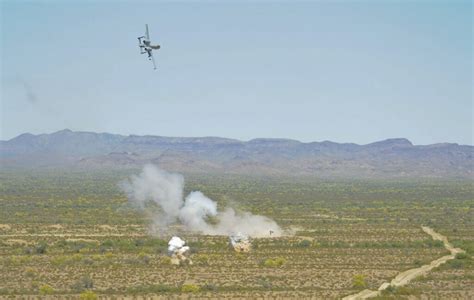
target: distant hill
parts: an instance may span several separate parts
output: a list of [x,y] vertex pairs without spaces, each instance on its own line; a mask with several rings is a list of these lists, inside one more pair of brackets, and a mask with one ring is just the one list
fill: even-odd
[[409,140],[401,138],[385,140],[365,145],[349,143],[336,143],[328,141],[305,143],[288,139],[256,139],[245,142],[239,140],[215,137],[186,138],[180,137],[142,136],[133,135],[127,136],[106,133],[76,132],[69,130],[63,130],[50,134],[33,135],[26,133],[7,141],[0,141],[0,166],[7,168],[84,168],[88,169],[129,168],[140,167],[146,163],[153,163],[169,170],[184,172],[305,176],[357,178],[375,177],[380,178],[416,177],[455,178],[472,178],[474,173],[473,154],[474,147],[449,143],[426,145],[413,145]]

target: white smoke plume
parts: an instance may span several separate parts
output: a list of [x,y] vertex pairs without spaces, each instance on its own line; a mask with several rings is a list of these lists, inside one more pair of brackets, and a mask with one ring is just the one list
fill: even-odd
[[240,232],[236,234],[229,236],[230,242],[235,251],[240,252],[249,252],[251,248],[251,243],[249,237],[244,235]]
[[190,248],[187,246],[185,246],[186,242],[180,238],[176,236],[173,236],[168,243],[168,252],[170,255],[176,252],[185,253],[183,252],[189,251]]
[[171,263],[175,265],[179,265],[182,263],[189,262],[187,263],[192,264],[192,261],[185,255],[189,253],[190,248],[189,246],[185,246],[186,242],[180,238],[176,236],[173,236],[169,242],[168,245],[168,253],[171,257]]
[[[243,213],[237,213],[233,208],[227,208],[223,211],[219,212],[217,209],[217,203],[199,191],[191,192],[184,200],[183,196],[184,180],[183,176],[179,174],[169,173],[152,165],[146,165],[139,175],[134,175],[128,180],[122,183],[120,188],[127,193],[129,201],[144,209],[148,202],[153,202],[161,208],[162,213],[158,213],[153,216],[155,225],[165,228],[172,223],[179,221],[185,226],[187,230],[204,234],[215,235],[231,235],[238,232],[253,237],[280,236],[282,232],[281,228],[272,220],[264,216],[256,215],[247,212]],[[213,217],[218,223],[210,225],[207,221],[208,217]]]

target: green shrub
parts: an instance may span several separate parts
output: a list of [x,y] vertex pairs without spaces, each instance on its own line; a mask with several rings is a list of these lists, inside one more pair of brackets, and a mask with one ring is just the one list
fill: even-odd
[[303,240],[296,244],[296,247],[301,248],[306,248],[310,247],[312,243],[310,242],[312,241],[307,240]]
[[398,295],[418,295],[422,292],[416,288],[412,287],[400,286],[395,289],[395,294]]
[[265,289],[272,289],[272,284],[270,279],[266,277],[263,277],[259,278],[257,282],[258,284],[259,285]]
[[474,241],[462,240],[455,240],[451,242],[454,246],[462,249],[466,251],[466,253],[470,255],[474,255]]
[[423,264],[424,263],[420,260],[418,259],[414,261],[414,265],[418,267],[422,266]]
[[78,262],[82,261],[83,257],[83,255],[79,253],[75,253],[77,254],[72,254],[74,255],[70,256],[69,260],[72,262],[78,263]]
[[160,263],[164,265],[171,265],[171,258],[167,256],[164,256],[160,258]]
[[457,253],[455,257],[457,259],[468,259],[471,257],[466,253]]
[[172,287],[162,284],[158,284],[156,285],[142,285],[138,286],[130,287],[126,289],[127,293],[134,294],[138,294],[157,293],[162,293],[166,292],[177,291],[176,287]]
[[52,257],[50,260],[51,264],[53,264],[55,266],[60,266],[65,264],[68,263],[68,257],[67,257],[63,255],[59,255],[59,256]]
[[49,295],[54,293],[54,289],[49,285],[45,284],[46,285],[42,285],[39,289],[39,293],[42,295]]
[[386,289],[382,291],[382,294],[391,294],[395,293],[396,287],[392,285],[389,285]]
[[270,259],[266,259],[263,263],[264,266],[267,267],[279,267],[286,263],[286,259],[279,257],[280,258]]
[[202,288],[202,290],[207,291],[217,291],[218,289],[218,288],[215,284],[209,283],[211,284],[205,284]]
[[80,294],[80,299],[83,300],[97,300],[98,298],[96,294],[92,291],[88,290],[83,292]]
[[352,280],[352,284],[354,288],[366,288],[367,286],[365,278],[365,276],[361,274],[357,274],[353,276]]
[[75,291],[80,292],[85,290],[92,289],[94,285],[93,284],[93,280],[87,275],[85,275],[71,285],[71,289]]
[[201,265],[208,265],[210,260],[209,256],[205,254],[199,254],[194,256],[193,261]]
[[150,261],[150,257],[143,252],[140,252],[138,256],[139,261],[140,261],[145,264],[148,264]]
[[134,240],[134,243],[136,247],[143,247],[145,243],[146,242],[142,239],[138,239]]
[[181,292],[188,293],[195,293],[200,291],[200,287],[196,285],[190,284],[183,284],[181,288]]
[[275,262],[277,266],[281,266],[286,263],[286,259],[279,257],[280,258],[276,258],[275,261]]
[[454,259],[449,261],[448,260],[447,265],[451,268],[456,269],[460,269],[464,267],[464,261],[460,259]]
[[37,270],[30,267],[28,268],[26,268],[25,273],[26,277],[32,278],[36,276],[37,274]]
[[107,252],[104,254],[105,258],[105,259],[110,260],[112,260],[116,258],[116,254],[115,256],[112,252]]
[[46,253],[47,245],[45,242],[42,242],[38,244],[35,248],[35,253],[38,254],[42,254]]

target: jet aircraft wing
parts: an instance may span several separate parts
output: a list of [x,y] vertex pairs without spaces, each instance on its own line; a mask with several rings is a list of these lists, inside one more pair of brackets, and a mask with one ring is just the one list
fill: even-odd
[[150,58],[153,64],[155,71],[157,69],[156,66],[154,58],[152,53],[150,49]]

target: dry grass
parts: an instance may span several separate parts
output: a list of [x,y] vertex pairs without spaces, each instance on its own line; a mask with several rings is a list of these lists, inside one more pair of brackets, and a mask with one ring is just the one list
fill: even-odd
[[[15,174],[0,185],[1,226],[0,233],[0,297],[47,294],[77,296],[89,289],[99,296],[121,297],[139,295],[163,297],[243,298],[289,297],[294,298],[338,298],[358,291],[353,282],[354,276],[360,273],[369,289],[375,289],[402,271],[424,264],[447,253],[443,246],[434,242],[420,228],[420,224],[429,224],[452,240],[463,241],[472,240],[472,189],[458,183],[396,183],[296,182],[277,180],[253,183],[240,178],[211,178],[191,179],[189,189],[203,189],[223,207],[230,200],[242,209],[270,216],[287,229],[294,228],[294,236],[253,240],[252,249],[249,253],[237,253],[229,246],[227,237],[182,234],[192,248],[192,265],[172,266],[166,252],[167,237],[151,237],[145,217],[126,205],[126,200],[114,187],[122,175],[101,176],[92,180],[85,180],[78,176],[62,177],[68,188],[55,184],[56,177],[50,174],[39,182],[27,176]],[[408,290],[398,291],[434,298],[469,298],[473,292],[474,267],[469,262],[459,266],[448,266],[437,269],[429,275],[410,284]],[[265,264],[275,260],[284,261],[280,264]],[[443,219],[438,217],[444,209]]]

